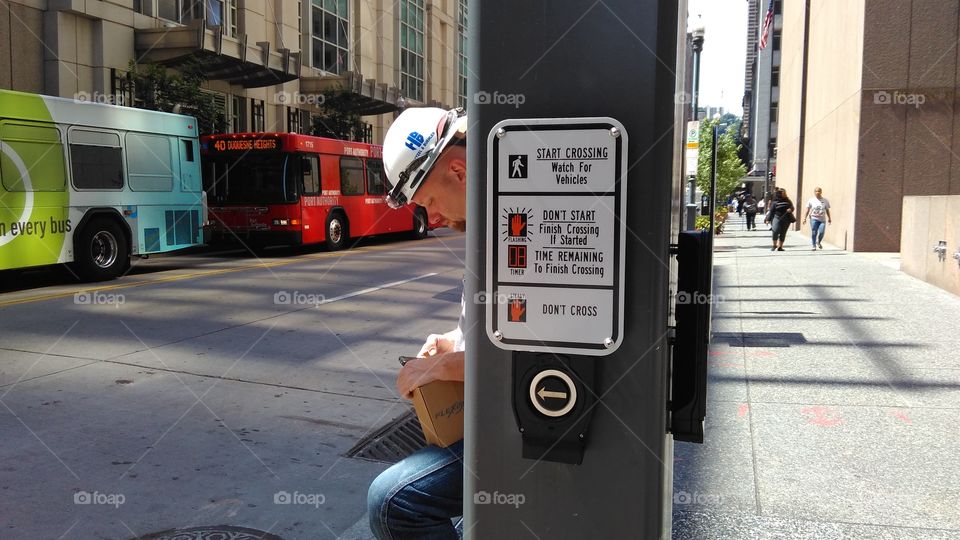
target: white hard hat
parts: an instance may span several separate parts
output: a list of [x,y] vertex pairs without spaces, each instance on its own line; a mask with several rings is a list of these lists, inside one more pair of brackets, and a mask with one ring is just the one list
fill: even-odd
[[399,208],[411,201],[416,192],[442,152],[454,137],[466,130],[466,114],[460,107],[448,111],[440,108],[424,107],[406,109],[395,120],[386,134],[383,146],[383,159],[387,177],[392,187],[387,196],[387,203],[394,208]]

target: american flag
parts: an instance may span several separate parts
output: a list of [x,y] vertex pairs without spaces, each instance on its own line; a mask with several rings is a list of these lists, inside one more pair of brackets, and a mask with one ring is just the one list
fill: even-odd
[[767,44],[771,27],[773,26],[774,16],[774,0],[770,0],[768,6],[764,21],[762,26],[761,35],[759,43],[759,49],[763,50]]

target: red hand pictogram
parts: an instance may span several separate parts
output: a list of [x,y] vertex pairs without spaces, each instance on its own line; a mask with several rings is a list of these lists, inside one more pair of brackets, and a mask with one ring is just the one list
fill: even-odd
[[511,306],[510,308],[511,312],[510,321],[519,321],[521,317],[525,311],[525,307],[524,307],[519,299],[516,299],[511,302]]
[[521,236],[521,234],[525,225],[525,221],[520,214],[513,216],[511,220],[511,236]]

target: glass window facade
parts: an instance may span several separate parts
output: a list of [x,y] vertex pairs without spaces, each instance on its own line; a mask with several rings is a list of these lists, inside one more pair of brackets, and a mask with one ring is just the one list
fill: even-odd
[[312,0],[311,13],[311,49],[312,67],[336,74],[349,70],[349,0]]
[[424,101],[425,39],[425,15],[424,0],[400,0],[399,5],[400,13],[399,22],[400,44],[400,88],[403,95],[418,101]]
[[467,81],[468,77],[467,48],[467,0],[459,0],[458,19],[458,90],[458,105],[465,108],[467,105]]

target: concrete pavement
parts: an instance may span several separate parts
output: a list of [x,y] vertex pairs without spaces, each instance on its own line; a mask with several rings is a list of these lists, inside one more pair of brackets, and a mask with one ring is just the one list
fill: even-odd
[[708,412],[705,445],[675,444],[674,539],[740,538],[960,538],[960,431],[955,420],[960,412],[960,298],[897,271],[897,254],[851,254],[825,244],[823,251],[811,252],[808,233],[790,233],[784,252],[770,252],[770,233],[765,230],[747,232],[735,215],[716,243],[713,336],[710,355]]
[[368,242],[363,248],[330,254],[323,252],[284,253],[258,261],[239,256],[153,257],[134,276],[89,287],[32,276],[40,286],[3,294],[0,315],[0,538],[47,539],[129,539],[175,528],[223,525],[266,531],[286,540],[336,538],[348,531],[363,530],[367,485],[387,465],[344,456],[361,438],[408,411],[411,405],[393,392],[398,354],[414,354],[428,333],[452,329],[458,316],[464,238],[441,231],[436,237],[418,242]]
[[[131,277],[89,290],[86,302],[74,294],[87,288],[42,276],[0,298],[3,327],[0,359],[0,538],[128,539],[173,528],[224,525],[267,531],[286,540],[323,538],[368,539],[364,503],[367,484],[387,465],[343,457],[360,438],[408,410],[392,392],[397,350],[418,346],[424,334],[452,326],[457,316],[464,238],[442,235],[426,242],[373,243],[351,253],[281,253],[262,262],[208,254],[148,261]],[[675,444],[674,539],[856,538],[960,538],[960,432],[955,421],[960,408],[960,299],[897,271],[897,256],[847,253],[831,247],[811,253],[806,237],[791,232],[785,252],[770,253],[767,231],[745,232],[735,220],[718,240],[706,444]],[[299,504],[277,504],[277,493],[299,496]],[[334,301],[315,308],[310,299],[319,295]]]

